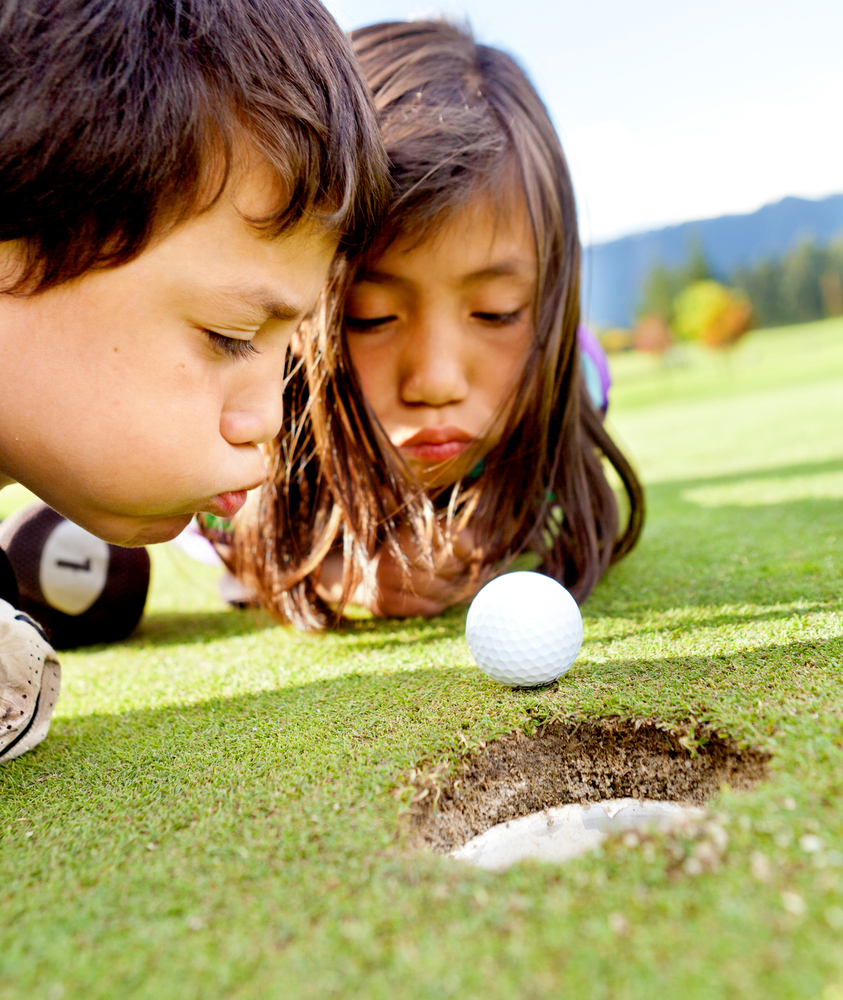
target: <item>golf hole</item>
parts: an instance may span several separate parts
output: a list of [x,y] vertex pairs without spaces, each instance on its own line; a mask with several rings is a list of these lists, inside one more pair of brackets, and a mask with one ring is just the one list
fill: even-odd
[[647,827],[664,829],[701,820],[705,803],[725,785],[736,791],[747,790],[765,778],[769,756],[713,731],[697,732],[692,740],[690,726],[661,727],[652,720],[607,720],[551,721],[529,737],[519,730],[488,744],[449,774],[443,769],[418,769],[410,775],[414,786],[409,821],[415,840],[430,849],[491,870],[501,870],[526,857],[559,862],[588,850],[610,834]]

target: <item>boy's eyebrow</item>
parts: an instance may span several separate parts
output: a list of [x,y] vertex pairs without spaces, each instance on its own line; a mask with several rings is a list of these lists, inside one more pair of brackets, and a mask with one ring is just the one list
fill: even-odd
[[218,288],[214,290],[213,297],[226,300],[237,309],[244,310],[257,319],[273,319],[281,321],[293,321],[299,319],[305,312],[305,308],[280,300],[270,287],[258,286],[254,287],[237,286],[226,288]]

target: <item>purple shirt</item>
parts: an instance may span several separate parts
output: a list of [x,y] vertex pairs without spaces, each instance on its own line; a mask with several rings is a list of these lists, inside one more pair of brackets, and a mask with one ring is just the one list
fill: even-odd
[[586,325],[579,325],[577,332],[577,336],[580,349],[583,374],[588,391],[593,403],[599,412],[605,415],[608,407],[611,378],[606,355],[600,343],[594,333]]

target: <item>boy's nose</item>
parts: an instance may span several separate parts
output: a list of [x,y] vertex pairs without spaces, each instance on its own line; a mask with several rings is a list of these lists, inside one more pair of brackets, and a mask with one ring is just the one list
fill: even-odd
[[282,372],[279,370],[257,384],[252,384],[247,391],[241,392],[224,407],[220,420],[220,433],[229,444],[260,444],[272,440],[278,433],[281,427],[283,412],[283,385]]
[[415,330],[403,358],[400,387],[402,401],[408,404],[440,407],[463,401],[469,392],[469,383],[460,331],[443,322]]

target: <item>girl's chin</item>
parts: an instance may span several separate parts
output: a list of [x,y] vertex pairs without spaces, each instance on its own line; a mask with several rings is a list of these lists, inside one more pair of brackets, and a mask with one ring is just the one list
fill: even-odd
[[453,464],[443,468],[442,464],[413,462],[408,462],[409,466],[417,482],[425,489],[451,487],[466,475],[466,470]]
[[418,450],[413,448],[398,448],[417,483],[425,489],[443,489],[451,486],[468,476],[489,450],[488,444],[479,454],[476,449],[464,444],[454,455],[447,458],[433,458],[418,454]]

